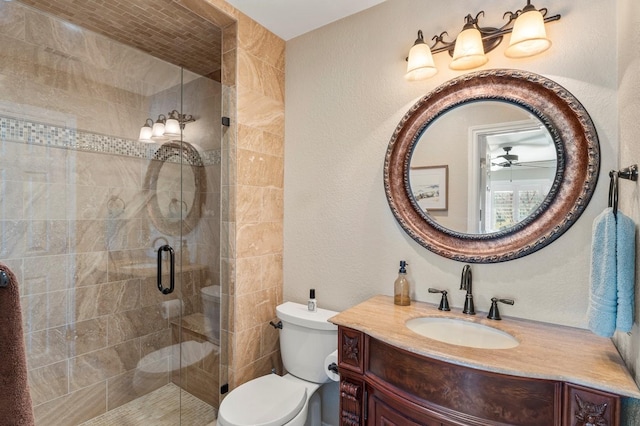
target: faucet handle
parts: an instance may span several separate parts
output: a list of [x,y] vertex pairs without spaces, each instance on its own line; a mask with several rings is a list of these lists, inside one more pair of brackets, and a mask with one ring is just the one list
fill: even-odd
[[487,318],[494,320],[501,320],[501,318],[498,307],[497,303],[499,302],[504,303],[510,305],[514,305],[515,301],[512,299],[501,299],[494,297],[491,300],[492,304],[489,312]]
[[440,293],[443,295],[442,296],[438,310],[445,311],[450,311],[449,303],[448,300],[447,296],[448,292],[445,290],[441,290],[433,288],[428,288],[428,292],[431,293]]

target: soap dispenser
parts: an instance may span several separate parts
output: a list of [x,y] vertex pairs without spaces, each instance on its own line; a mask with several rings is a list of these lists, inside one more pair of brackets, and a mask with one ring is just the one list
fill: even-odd
[[400,267],[398,276],[394,284],[394,304],[402,306],[406,306],[410,305],[411,301],[410,296],[410,284],[406,277],[406,266],[407,264],[403,259],[400,263]]

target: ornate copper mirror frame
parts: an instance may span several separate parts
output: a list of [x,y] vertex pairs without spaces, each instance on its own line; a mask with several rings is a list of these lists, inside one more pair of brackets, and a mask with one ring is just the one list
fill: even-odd
[[[404,116],[391,137],[384,162],[384,183],[386,195],[393,214],[401,226],[415,241],[436,254],[459,261],[474,263],[495,263],[519,258],[537,251],[557,239],[575,223],[586,207],[594,192],[600,168],[600,149],[595,127],[586,110],[572,94],[555,82],[537,74],[519,70],[497,69],[466,74],[443,84],[419,100]],[[431,122],[447,111],[463,104],[483,100],[497,100],[519,105],[541,120],[553,137],[557,152],[557,172],[550,192],[535,212],[508,230],[487,234],[468,234],[450,230],[440,225],[427,213],[422,212],[411,193],[409,183],[409,165],[415,145]]]

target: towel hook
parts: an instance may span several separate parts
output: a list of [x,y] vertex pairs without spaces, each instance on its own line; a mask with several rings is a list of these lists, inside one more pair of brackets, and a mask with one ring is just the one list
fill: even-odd
[[638,167],[635,163],[634,165],[628,167],[620,170],[618,173],[619,177],[625,179],[633,181],[637,181],[639,172],[638,171]]
[[618,201],[618,179],[620,178],[633,181],[638,181],[638,168],[637,163],[628,167],[622,169],[618,171],[612,169],[609,173],[610,181],[608,201],[608,207],[612,207],[614,215],[618,214],[617,213]]
[[619,172],[613,170],[609,172],[610,180],[608,200],[608,207],[612,207],[614,215],[618,214],[617,213],[618,197],[618,184]]

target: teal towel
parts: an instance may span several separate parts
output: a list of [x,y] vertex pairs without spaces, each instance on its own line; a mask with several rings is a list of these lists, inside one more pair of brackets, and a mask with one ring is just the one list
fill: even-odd
[[617,277],[616,254],[616,222],[612,208],[606,208],[594,221],[592,232],[591,268],[590,273],[590,295],[587,313],[589,329],[596,334],[605,337],[612,337],[616,327],[617,303]]
[[627,332],[631,331],[633,324],[634,311],[635,275],[635,222],[618,210],[616,218],[616,249],[617,283],[617,309],[616,328],[618,331]]

